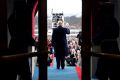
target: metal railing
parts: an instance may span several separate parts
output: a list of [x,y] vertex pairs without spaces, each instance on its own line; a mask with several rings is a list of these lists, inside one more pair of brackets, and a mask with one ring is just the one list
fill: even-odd
[[[42,52],[37,52],[25,53],[21,53],[13,55],[8,55],[0,56],[0,61],[8,60],[12,60],[24,58],[32,57],[40,55],[44,53],[49,53],[49,51],[40,51]],[[100,57],[104,57],[113,58],[120,59],[120,57],[119,53],[110,53],[112,54],[108,53],[104,53],[96,52],[91,52],[90,56]]]
[[91,52],[91,55],[89,56],[101,57],[111,58],[116,59],[120,59],[120,55],[118,51],[118,53],[103,53],[95,52]]
[[46,53],[48,53],[48,51],[40,51],[42,52],[37,52],[25,53],[20,53],[22,54],[18,53],[20,54],[10,55],[0,56],[0,61],[12,60],[19,59],[32,57],[40,55]]

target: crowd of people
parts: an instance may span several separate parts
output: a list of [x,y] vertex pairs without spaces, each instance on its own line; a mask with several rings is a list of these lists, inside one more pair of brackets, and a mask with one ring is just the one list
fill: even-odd
[[66,61],[68,66],[75,66],[80,65],[80,57],[81,47],[82,46],[78,45],[78,41],[77,41],[74,39],[70,40],[68,40],[68,55],[66,57]]
[[52,44],[50,39],[47,40],[48,46],[48,52],[49,50],[48,56],[48,60],[47,58],[48,62],[48,66],[50,66],[51,62],[52,64],[53,58],[52,56],[54,52],[53,53],[53,49]]
[[[66,57],[65,56],[66,65],[69,66],[76,66],[81,64],[81,57],[80,59],[81,53],[80,54],[81,50],[81,46],[77,44],[79,43],[78,42],[76,38],[74,39],[69,39],[68,42],[68,53]],[[50,64],[51,64],[53,59],[52,56],[54,53],[54,48],[52,46],[51,39],[48,39],[48,52],[49,50],[48,57],[48,66],[50,66]]]
[[[80,43],[79,41],[79,37],[80,35],[79,34],[73,37],[69,36],[68,38],[66,35],[66,34],[70,34],[70,30],[66,28],[62,28],[61,26],[62,26],[60,22],[58,28],[56,26],[53,30],[53,34],[50,38],[49,37],[47,41],[48,53],[48,60],[47,58],[48,62],[48,66],[50,66],[50,65],[53,61],[53,55],[56,57],[57,67],[58,70],[60,67],[64,69],[64,66],[78,66],[76,65],[80,66],[81,64],[81,44],[78,43]],[[61,62],[61,66],[60,64]]]

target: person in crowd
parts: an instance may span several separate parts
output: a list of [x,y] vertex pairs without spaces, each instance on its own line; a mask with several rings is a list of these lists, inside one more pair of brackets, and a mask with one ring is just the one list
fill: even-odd
[[77,66],[80,66],[81,64],[81,56],[79,48],[76,53],[77,53],[76,58],[77,56]]
[[[76,37],[72,37],[74,38],[68,40],[68,54],[65,59],[66,60],[67,66],[78,66],[76,65],[80,66],[81,61],[80,57],[81,59],[81,53],[80,55],[81,49],[81,47],[78,43],[76,39]],[[74,56],[73,54],[74,52]]]
[[47,43],[48,43],[48,51],[51,53],[49,54],[53,54],[53,49],[52,44],[50,38]]
[[49,52],[48,54],[48,58],[47,61],[49,67],[52,62],[52,56]]
[[47,41],[48,45],[48,49],[49,53],[48,54],[48,58],[47,63],[48,61],[48,66],[50,66],[50,63],[51,65],[53,58],[52,60],[53,49],[51,41],[51,39],[48,39],[48,43]]
[[76,50],[73,48],[71,48],[69,53],[67,57],[66,56],[66,61],[68,66],[76,66],[77,64],[77,59]]
[[70,30],[67,28],[63,27],[63,25],[62,21],[59,21],[58,23],[58,27],[53,29],[52,40],[52,45],[54,48],[56,59],[57,65],[57,69],[60,69],[60,65],[63,70],[65,66],[65,65],[64,61],[65,63],[65,56],[67,55],[68,49],[67,43],[66,34],[70,34]]
[[78,44],[81,45],[82,43],[82,32],[78,32],[80,33],[77,35],[78,40]]

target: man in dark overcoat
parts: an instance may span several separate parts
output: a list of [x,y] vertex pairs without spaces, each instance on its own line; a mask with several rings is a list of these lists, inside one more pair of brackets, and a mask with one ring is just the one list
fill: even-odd
[[67,28],[65,28],[61,25],[63,24],[60,20],[58,23],[58,27],[53,29],[52,40],[52,45],[54,48],[56,59],[57,65],[57,69],[59,69],[61,65],[62,70],[63,68],[64,70],[65,62],[64,64],[65,60],[65,57],[67,54],[68,49],[67,44],[66,34],[70,34],[70,30]]

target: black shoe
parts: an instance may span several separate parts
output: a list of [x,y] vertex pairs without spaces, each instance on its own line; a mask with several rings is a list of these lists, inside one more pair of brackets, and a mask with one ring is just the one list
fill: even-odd
[[57,69],[60,69],[58,66]]
[[64,67],[61,68],[64,69]]

